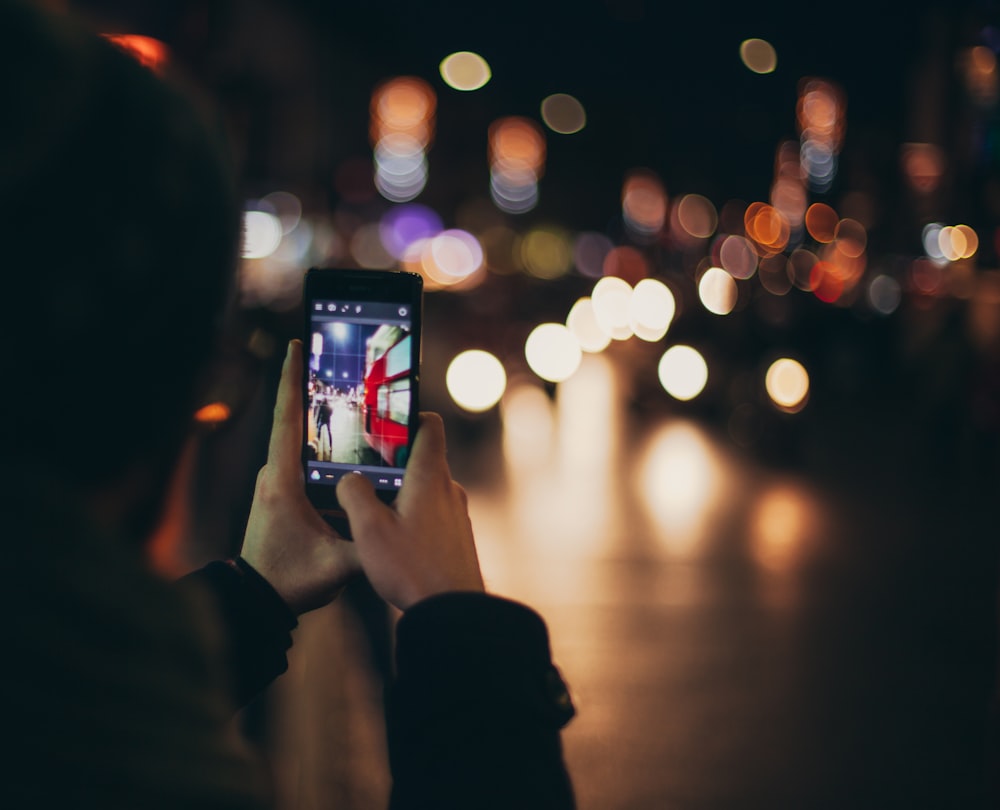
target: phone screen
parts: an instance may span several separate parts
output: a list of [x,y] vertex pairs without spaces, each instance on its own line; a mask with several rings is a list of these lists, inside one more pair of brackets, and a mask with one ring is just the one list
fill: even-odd
[[305,438],[306,475],[308,484],[334,487],[343,475],[357,473],[365,475],[384,496],[400,488],[410,446],[411,408],[415,391],[413,304],[404,302],[316,298],[309,302],[309,336],[307,362]]

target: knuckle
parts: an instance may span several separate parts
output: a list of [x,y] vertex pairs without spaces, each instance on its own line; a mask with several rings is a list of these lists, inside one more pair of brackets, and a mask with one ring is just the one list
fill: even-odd
[[271,503],[277,498],[277,491],[272,470],[269,465],[265,465],[258,473],[256,483],[256,497],[266,503]]

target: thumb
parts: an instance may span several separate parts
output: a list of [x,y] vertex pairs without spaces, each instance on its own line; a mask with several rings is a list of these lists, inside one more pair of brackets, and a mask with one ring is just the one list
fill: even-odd
[[342,477],[336,488],[337,499],[347,514],[353,536],[355,537],[372,531],[377,524],[394,521],[395,513],[376,496],[373,484],[366,476],[358,474],[350,474]]

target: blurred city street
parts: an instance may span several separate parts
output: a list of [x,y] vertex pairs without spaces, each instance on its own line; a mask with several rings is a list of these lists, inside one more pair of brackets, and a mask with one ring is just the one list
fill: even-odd
[[[419,407],[444,414],[454,477],[466,488],[487,587],[538,609],[579,711],[562,738],[581,810],[974,808],[1000,804],[996,691],[1000,380],[1000,13],[995,3],[681,4],[612,0],[478,7],[439,3],[122,3],[82,0],[68,4],[149,66],[190,76],[226,133],[243,208],[244,240],[219,372],[196,418],[204,432],[186,560],[191,566],[238,552],[256,474],[265,457],[279,359],[287,339],[302,338],[302,277],[310,265],[419,272],[425,287]],[[300,622],[286,673],[243,718],[249,735],[267,751],[281,810],[384,807],[389,791],[381,692],[392,666],[389,610],[361,585]],[[333,453],[362,451],[355,413],[338,401],[333,421],[351,435]]]
[[[993,687],[994,603],[993,538],[975,538],[943,535],[894,509],[890,486],[880,515],[815,486],[805,478],[759,465],[690,419],[665,416],[643,426],[626,417],[615,366],[594,356],[552,398],[539,386],[514,387],[504,403],[504,430],[469,446],[455,430],[450,451],[458,474],[466,477],[484,574],[491,591],[532,604],[548,621],[555,658],[570,686],[579,713],[563,733],[566,756],[582,809],[971,807],[983,797]],[[379,806],[387,794],[378,679],[369,665],[358,616],[373,609],[342,601],[320,615],[305,617],[291,653],[291,672],[275,686],[276,756],[287,807],[357,807]]]

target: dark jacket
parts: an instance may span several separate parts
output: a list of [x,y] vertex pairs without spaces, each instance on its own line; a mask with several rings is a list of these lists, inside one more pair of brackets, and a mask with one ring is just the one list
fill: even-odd
[[[284,671],[295,620],[277,594],[251,570],[227,563],[214,563],[188,577],[179,588],[148,572],[141,550],[86,531],[68,509],[52,504],[28,504],[0,496],[7,517],[0,608],[6,618],[0,665],[0,710],[9,752],[0,758],[0,804],[13,807],[174,808],[260,808],[270,803],[266,770],[234,731],[233,710]],[[565,690],[550,661],[546,631],[538,616],[521,605],[485,595],[453,594],[414,605],[399,621],[397,636],[398,677],[389,694],[388,726],[393,788],[391,808],[568,808],[574,804],[560,749],[559,729],[572,713]]]

